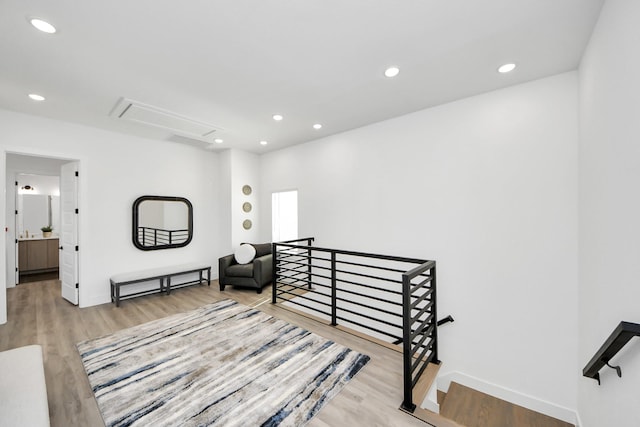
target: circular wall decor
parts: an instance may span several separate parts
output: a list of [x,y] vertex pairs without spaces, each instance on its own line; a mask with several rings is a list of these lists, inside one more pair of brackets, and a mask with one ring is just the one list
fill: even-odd
[[251,220],[248,219],[243,221],[243,227],[246,231],[247,230],[251,229],[252,225],[252,224]]
[[250,195],[252,193],[252,189],[250,185],[244,185],[242,188],[242,190],[243,194],[248,195]]
[[252,206],[250,202],[244,202],[242,206],[243,211],[248,213],[249,212],[252,210]]

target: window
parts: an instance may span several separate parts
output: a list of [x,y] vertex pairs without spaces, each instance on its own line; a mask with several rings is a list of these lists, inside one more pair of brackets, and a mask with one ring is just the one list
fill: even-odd
[[298,193],[296,189],[292,191],[278,192],[272,194],[272,241],[276,242],[283,241],[298,239],[298,201],[297,203]]

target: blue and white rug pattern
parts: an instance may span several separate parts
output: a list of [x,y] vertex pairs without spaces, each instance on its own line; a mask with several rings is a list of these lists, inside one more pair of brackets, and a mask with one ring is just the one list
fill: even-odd
[[82,342],[77,346],[105,424],[111,426],[303,426],[369,361],[369,357],[283,321],[230,300],[223,300],[186,313],[179,314],[120,331],[110,335]]

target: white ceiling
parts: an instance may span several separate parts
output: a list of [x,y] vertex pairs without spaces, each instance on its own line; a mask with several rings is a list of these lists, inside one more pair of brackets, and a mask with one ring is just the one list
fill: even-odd
[[[79,123],[147,137],[191,142],[159,129],[110,117],[110,113],[122,96],[223,129],[216,134],[225,140],[210,149],[238,148],[259,153],[289,146],[487,91],[576,69],[604,0],[123,0],[0,0],[0,108]],[[59,32],[50,36],[29,26],[28,17],[41,17],[56,26]],[[518,68],[507,76],[496,73],[497,67],[506,62],[517,62]],[[394,80],[383,77],[383,70],[394,64],[402,70]],[[26,96],[35,91],[48,99],[37,104]],[[271,118],[276,112],[285,116],[280,123]],[[313,123],[323,123],[322,130],[313,130]],[[259,140],[268,140],[268,146],[258,145]]]

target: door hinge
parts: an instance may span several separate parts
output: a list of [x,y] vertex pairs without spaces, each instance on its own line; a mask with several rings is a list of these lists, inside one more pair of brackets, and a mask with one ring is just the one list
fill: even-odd
[[79,172],[77,171],[75,171],[75,176],[78,177],[79,176]]
[[18,181],[15,181],[15,186],[18,186]]
[[75,214],[78,214],[79,213],[79,209],[77,207],[75,210]]
[[80,288],[79,287],[79,283],[76,283],[75,286],[76,289]]
[[18,239],[15,239],[15,243],[17,244],[18,243]]
[[78,251],[79,250],[79,246],[75,246],[75,251]]
[[18,267],[16,267],[15,270],[17,273],[19,271]]
[[18,210],[15,210],[15,215],[18,215]]

